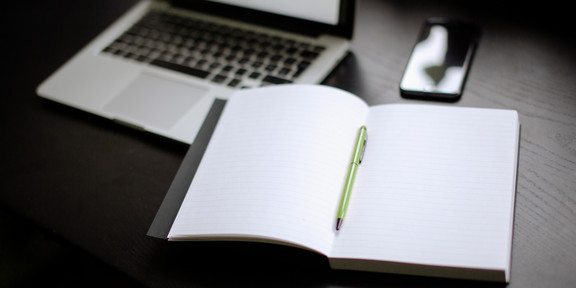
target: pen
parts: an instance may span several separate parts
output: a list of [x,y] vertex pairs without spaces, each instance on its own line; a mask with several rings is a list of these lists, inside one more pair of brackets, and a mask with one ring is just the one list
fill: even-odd
[[337,217],[336,230],[339,230],[341,226],[345,216],[351,194],[352,188],[354,184],[356,174],[358,167],[362,160],[366,146],[367,138],[367,130],[366,126],[361,126],[359,132],[358,137],[352,160],[350,166],[347,179],[345,184],[343,193],[341,199]]

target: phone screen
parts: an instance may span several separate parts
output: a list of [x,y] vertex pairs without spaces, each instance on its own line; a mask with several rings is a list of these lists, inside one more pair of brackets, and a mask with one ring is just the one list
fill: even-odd
[[400,84],[400,89],[402,97],[432,100],[455,101],[460,98],[473,55],[480,36],[480,28],[472,23],[451,21],[439,19],[429,19],[423,26],[417,41],[414,47]]

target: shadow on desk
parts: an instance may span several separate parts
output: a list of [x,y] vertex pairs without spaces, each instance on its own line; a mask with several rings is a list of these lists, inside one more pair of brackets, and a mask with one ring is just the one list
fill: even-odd
[[0,287],[121,287],[134,288],[143,286],[134,280],[110,267],[83,251],[39,228],[33,224],[14,215],[4,210],[0,209],[0,264]]
[[[339,270],[330,269],[326,258],[320,254],[297,248],[266,243],[213,241],[203,242],[190,241],[176,242],[150,238],[153,243],[148,244],[153,252],[148,255],[147,261],[156,263],[154,270],[150,270],[147,277],[154,278],[153,274],[163,275],[162,287],[189,287],[192,278],[196,287],[356,287],[435,287],[504,288],[507,284],[487,282],[388,274]],[[155,282],[152,278],[149,283]]]

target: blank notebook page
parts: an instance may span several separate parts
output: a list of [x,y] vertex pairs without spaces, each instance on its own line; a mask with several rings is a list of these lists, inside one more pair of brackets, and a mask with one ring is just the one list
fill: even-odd
[[449,107],[410,105],[385,105],[371,108],[368,121],[368,139],[365,157],[358,171],[356,183],[346,219],[336,238],[331,256],[339,258],[361,258],[444,266],[457,266],[505,270],[510,260],[512,214],[515,187],[518,123],[516,112],[499,110],[475,109],[453,109]]
[[219,236],[237,240],[243,236],[271,241],[280,240],[324,253],[329,251],[333,236],[335,213],[347,170],[356,135],[366,117],[368,107],[356,97],[340,97],[348,93],[334,89],[305,86],[296,86],[281,89],[265,88],[236,94],[229,100],[169,235],[169,239],[176,240],[190,236],[198,238]]

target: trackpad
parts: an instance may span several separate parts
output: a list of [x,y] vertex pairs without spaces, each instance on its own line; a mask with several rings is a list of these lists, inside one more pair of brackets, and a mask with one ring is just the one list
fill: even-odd
[[205,95],[208,89],[143,73],[140,75],[115,97],[106,104],[104,108],[107,112],[111,112],[121,120],[164,129],[169,129]]

